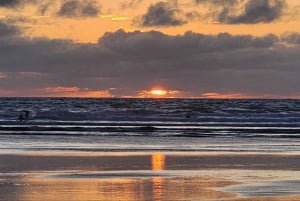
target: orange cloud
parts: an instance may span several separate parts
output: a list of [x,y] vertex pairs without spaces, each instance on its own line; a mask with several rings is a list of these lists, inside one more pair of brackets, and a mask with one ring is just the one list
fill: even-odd
[[84,97],[89,98],[87,97],[94,98],[109,98],[114,96],[108,91],[110,90],[91,90],[87,88],[82,89],[77,87],[63,87],[59,86],[61,87],[50,87],[40,90],[44,95],[44,96],[63,97]]
[[13,97],[17,96],[15,92],[15,91],[8,90],[0,89],[0,97]]
[[200,97],[200,98],[217,99],[298,99],[300,98],[300,94],[290,94],[285,95],[273,94],[247,94],[231,92],[226,93],[210,92],[206,92],[208,93],[203,93]]
[[54,93],[66,93],[75,92],[79,92],[80,90],[80,88],[76,87],[48,87],[50,88],[45,88],[46,93],[47,92]]
[[41,74],[43,73],[35,72],[17,72],[16,74],[20,75],[20,76],[35,77],[43,75]]
[[220,99],[242,99],[249,98],[253,98],[255,97],[251,97],[251,96],[240,93],[229,93],[231,92],[225,93],[209,92],[205,93],[203,93],[201,97],[202,98]]
[[0,73],[0,79],[6,78],[8,76],[4,73]]

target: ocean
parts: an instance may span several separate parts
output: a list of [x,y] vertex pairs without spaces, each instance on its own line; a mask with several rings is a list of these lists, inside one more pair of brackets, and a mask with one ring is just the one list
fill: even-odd
[[[288,154],[299,153],[300,149],[300,100],[221,100],[215,99],[211,100],[203,99],[104,99],[70,98],[0,98],[0,152],[37,152],[88,152],[92,153],[99,152],[196,152],[219,153],[223,152],[250,153],[284,153]],[[17,121],[20,112],[29,110],[29,118],[23,121]]]

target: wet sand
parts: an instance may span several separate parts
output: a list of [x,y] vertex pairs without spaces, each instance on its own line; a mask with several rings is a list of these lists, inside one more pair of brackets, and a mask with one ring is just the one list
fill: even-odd
[[266,154],[232,154],[228,153],[218,154],[192,153],[99,153],[95,154],[35,153],[31,154],[27,153],[19,154],[0,154],[0,201],[39,201],[43,200],[52,201],[56,200],[65,201],[144,201],[153,200],[157,201],[168,200],[172,201],[181,200],[198,200],[269,201],[300,201],[300,155]]

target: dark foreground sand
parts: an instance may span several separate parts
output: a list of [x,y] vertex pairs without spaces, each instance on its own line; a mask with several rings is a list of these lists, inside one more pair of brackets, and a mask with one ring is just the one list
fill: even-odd
[[300,201],[300,155],[260,154],[230,154],[174,153],[170,154],[154,153],[129,153],[73,154],[54,153],[50,154],[39,153],[31,154],[0,154],[0,201],[113,201],[117,200],[124,201],[144,201],[153,200],[157,201],[168,200],[172,201],[181,200],[187,201],[191,200],[203,201],[207,200],[238,201]]

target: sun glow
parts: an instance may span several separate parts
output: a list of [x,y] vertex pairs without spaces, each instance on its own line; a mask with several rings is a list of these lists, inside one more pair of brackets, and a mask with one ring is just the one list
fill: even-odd
[[165,89],[161,87],[156,87],[149,90],[143,90],[139,92],[138,97],[141,98],[172,98],[179,97],[180,95],[180,91]]
[[159,96],[163,96],[167,94],[167,91],[166,90],[158,89],[154,89],[149,92],[153,95]]

